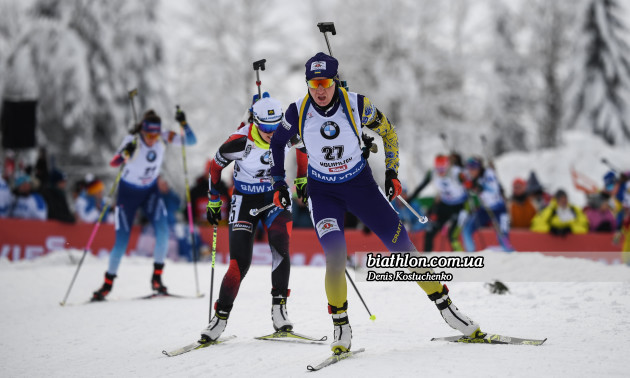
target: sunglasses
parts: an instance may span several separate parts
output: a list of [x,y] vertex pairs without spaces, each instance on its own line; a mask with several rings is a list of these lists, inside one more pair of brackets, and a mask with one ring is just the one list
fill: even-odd
[[324,79],[315,79],[307,80],[307,84],[309,88],[316,89],[321,85],[324,89],[329,88],[334,84],[334,79],[330,78],[326,78]]
[[148,133],[144,132],[143,135],[144,139],[149,142],[154,141],[158,139],[160,135],[160,133]]

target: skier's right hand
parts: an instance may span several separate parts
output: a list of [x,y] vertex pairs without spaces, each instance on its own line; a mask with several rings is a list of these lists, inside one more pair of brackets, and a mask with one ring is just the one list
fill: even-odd
[[291,205],[290,194],[288,190],[288,186],[284,180],[276,181],[273,186],[275,191],[274,194],[273,201],[274,205],[283,209],[287,209]]
[[132,142],[126,144],[121,152],[121,155],[125,160],[126,161],[132,156],[136,149],[136,143]]
[[212,225],[218,225],[219,220],[221,220],[221,210],[222,202],[219,198],[219,200],[211,200],[211,198],[208,202],[207,207],[207,218],[208,222]]
[[385,193],[387,197],[388,201],[392,201],[398,196],[402,193],[402,187],[400,182],[397,177],[397,173],[393,170],[387,170],[386,173],[385,189],[386,189]]

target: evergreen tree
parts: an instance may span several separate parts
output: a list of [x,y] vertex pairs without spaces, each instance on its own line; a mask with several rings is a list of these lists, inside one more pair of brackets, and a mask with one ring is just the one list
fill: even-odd
[[528,105],[531,89],[528,83],[529,73],[525,58],[519,53],[516,41],[517,29],[520,25],[506,5],[494,1],[493,18],[494,29],[492,53],[494,74],[492,90],[489,100],[492,151],[485,151],[491,155],[497,155],[514,150],[525,151],[528,147],[527,133],[525,127],[526,110]]
[[534,74],[538,79],[534,83],[540,83],[534,90],[533,102],[531,111],[535,116],[538,126],[538,141],[537,146],[541,148],[551,148],[559,145],[562,126],[562,122],[565,112],[565,104],[567,78],[566,71],[567,62],[571,57],[571,34],[575,20],[575,2],[570,0],[549,1],[545,0],[526,1],[524,11],[529,12],[528,22],[533,36],[531,43],[530,60],[535,69]]
[[628,102],[630,98],[630,48],[627,43],[628,33],[620,16],[621,8],[617,0],[589,0],[586,6],[581,39],[576,52],[577,57],[572,80],[576,84],[573,88],[571,115],[567,127],[571,128],[589,130],[602,138],[610,145],[630,143],[630,124],[628,120]]

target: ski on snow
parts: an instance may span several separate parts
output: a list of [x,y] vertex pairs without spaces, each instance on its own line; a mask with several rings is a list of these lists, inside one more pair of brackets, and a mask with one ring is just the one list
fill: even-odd
[[260,340],[278,341],[291,342],[306,343],[319,344],[327,340],[327,335],[320,338],[317,338],[293,332],[294,331],[278,331],[268,335],[256,337],[254,338]]
[[191,351],[208,347],[214,345],[220,344],[230,340],[236,338],[235,334],[227,337],[213,341],[203,342],[199,340],[193,343],[187,345],[181,348],[168,352],[165,350],[162,351],[163,354],[170,357],[177,356]]
[[206,294],[202,293],[198,295],[183,295],[167,293],[153,293],[151,294],[134,298],[135,299],[143,299],[164,298],[177,298],[190,299],[203,298]]
[[361,348],[356,350],[345,352],[338,354],[334,354],[321,362],[315,366],[311,365],[307,365],[307,370],[312,371],[317,371],[336,363],[340,361],[348,358],[354,355],[365,351],[365,348]]
[[66,303],[64,304],[60,303],[60,305],[65,306],[69,306],[82,305],[94,303],[102,303],[122,301],[131,300],[146,300],[156,298],[171,298],[190,299],[194,299],[203,298],[206,294],[194,295],[165,294],[153,293],[147,295],[131,298],[122,298],[112,297],[104,300],[98,301],[89,300],[84,302],[76,303]]
[[472,338],[464,336],[456,336],[432,338],[431,341],[442,341],[463,343],[482,344],[499,344],[522,345],[531,345],[538,346],[543,344],[548,339],[531,339],[514,337],[495,334],[487,334],[481,338]]

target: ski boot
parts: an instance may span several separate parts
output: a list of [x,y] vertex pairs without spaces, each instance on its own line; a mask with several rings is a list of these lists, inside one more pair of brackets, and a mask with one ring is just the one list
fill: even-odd
[[167,289],[162,283],[161,277],[164,265],[164,263],[154,263],[154,268],[153,275],[151,281],[152,289],[158,293],[156,294],[161,294],[166,295],[168,294]]
[[337,355],[349,351],[351,347],[352,331],[346,310],[347,310],[347,300],[341,308],[337,308],[329,304],[329,312],[331,313],[334,326],[334,340],[331,346],[332,352]]
[[200,343],[206,343],[212,341],[216,341],[222,334],[226,327],[230,312],[231,308],[228,310],[220,308],[218,302],[215,302],[215,313],[209,324],[205,329],[201,331],[201,336]]
[[452,302],[448,295],[449,291],[446,285],[443,285],[442,292],[436,292],[430,295],[429,294],[429,299],[435,302],[436,305],[446,323],[452,328],[459,331],[466,336],[472,338],[482,338],[486,335],[481,331],[479,325],[461,312]]
[[286,295],[282,295],[278,290],[274,289],[271,291],[272,297],[272,304],[271,315],[274,329],[277,331],[287,332],[293,330],[293,325],[288,318],[288,313],[286,307],[287,298],[290,294],[290,290],[286,290]]
[[104,301],[109,292],[112,290],[113,282],[116,277],[116,275],[112,275],[106,272],[105,275],[105,280],[103,285],[99,290],[94,292],[92,297],[91,300],[93,302],[100,301]]

